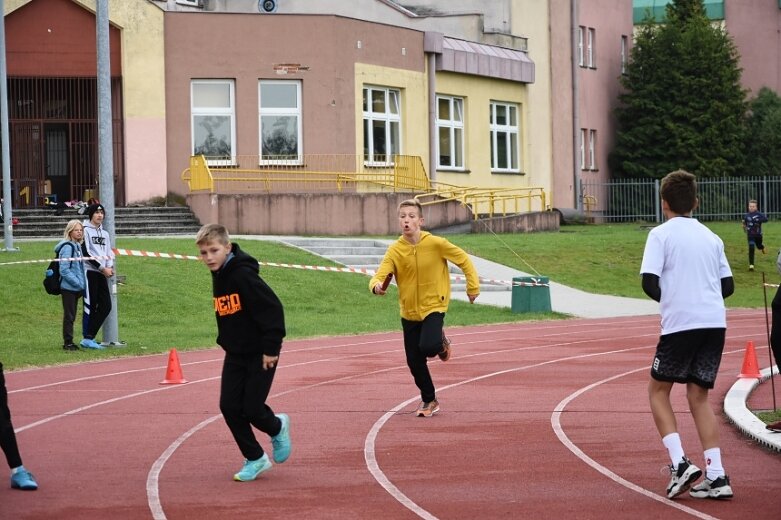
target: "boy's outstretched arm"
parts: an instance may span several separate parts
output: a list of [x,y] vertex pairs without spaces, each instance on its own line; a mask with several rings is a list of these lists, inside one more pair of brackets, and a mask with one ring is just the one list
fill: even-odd
[[654,274],[646,273],[642,273],[642,287],[645,294],[655,301],[660,302],[661,296],[661,290],[659,284],[659,276]]
[[721,285],[722,297],[726,299],[727,297],[731,296],[734,292],[735,287],[734,286],[734,280],[732,276],[721,278]]

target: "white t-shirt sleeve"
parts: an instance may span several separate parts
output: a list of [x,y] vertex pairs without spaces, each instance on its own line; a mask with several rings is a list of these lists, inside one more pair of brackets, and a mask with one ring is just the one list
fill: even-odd
[[664,250],[662,241],[657,233],[652,230],[647,238],[640,270],[640,274],[652,274],[657,276],[661,276],[664,265]]

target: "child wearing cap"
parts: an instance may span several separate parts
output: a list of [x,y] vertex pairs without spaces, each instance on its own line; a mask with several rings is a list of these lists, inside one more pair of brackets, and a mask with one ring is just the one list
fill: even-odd
[[85,263],[86,267],[88,287],[84,300],[83,325],[83,339],[80,344],[82,348],[101,349],[105,348],[94,339],[111,310],[112,306],[108,280],[114,273],[114,255],[109,234],[102,226],[105,215],[105,209],[100,202],[89,206],[87,210],[88,219],[84,221],[84,231],[83,254],[93,258]]

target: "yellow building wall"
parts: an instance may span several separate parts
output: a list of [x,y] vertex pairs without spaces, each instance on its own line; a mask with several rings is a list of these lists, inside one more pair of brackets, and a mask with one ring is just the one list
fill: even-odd
[[[564,94],[569,94],[567,87],[562,87],[564,80],[554,84],[552,80],[551,60],[552,44],[550,10],[551,1],[560,4],[569,3],[558,0],[543,1],[511,0],[511,12],[510,29],[513,34],[523,35],[529,39],[529,57],[535,64],[535,82],[526,87],[528,106],[524,113],[532,132],[526,132],[527,139],[528,181],[530,185],[544,187],[550,204],[555,203],[554,186],[561,185],[560,195],[570,193],[564,207],[572,207],[572,139],[571,129],[567,124],[571,119],[571,102],[559,95],[556,89],[564,88]],[[558,53],[569,54],[569,40],[555,40]],[[561,123],[564,117],[563,135],[555,136],[554,121]],[[571,75],[565,69],[566,77]],[[557,174],[559,179],[555,182]]]
[[[529,183],[530,157],[527,116],[528,108],[528,91],[525,85],[510,81],[444,72],[438,72],[436,78],[436,94],[441,95],[464,97],[464,152],[466,173],[438,169],[436,176],[439,182],[461,186],[492,187],[520,187],[537,186]],[[519,145],[521,174],[491,174],[490,119],[490,105],[492,101],[514,103],[519,106]]]
[[363,86],[373,86],[395,88],[401,90],[401,154],[406,155],[413,155],[420,156],[424,165],[428,165],[429,154],[428,149],[428,100],[427,83],[425,73],[393,68],[383,67],[367,64],[355,63],[355,125],[356,144],[355,153],[361,157],[363,153]]
[[[122,32],[122,77],[125,154],[125,190],[127,203],[143,201],[156,196],[165,196],[167,192],[166,171],[165,90],[164,13],[160,8],[144,0],[110,0],[108,10],[110,22]],[[34,0],[5,0],[5,14],[10,13]],[[74,2],[95,14],[95,0],[62,0]]]

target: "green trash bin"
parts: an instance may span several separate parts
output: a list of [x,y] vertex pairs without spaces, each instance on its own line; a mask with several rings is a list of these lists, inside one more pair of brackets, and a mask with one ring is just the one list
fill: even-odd
[[[514,277],[512,290],[511,309],[513,313],[542,312],[551,312],[551,306],[549,282],[549,277],[539,276],[541,277]],[[533,285],[535,284],[545,284],[543,285]],[[521,282],[526,284],[517,284]]]

